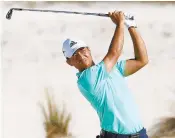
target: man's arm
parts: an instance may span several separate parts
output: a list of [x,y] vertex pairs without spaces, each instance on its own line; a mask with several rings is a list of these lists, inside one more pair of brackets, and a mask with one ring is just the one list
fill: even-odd
[[112,20],[117,26],[114,33],[113,37],[111,41],[110,48],[109,46],[108,52],[104,58],[103,60],[107,69],[107,72],[110,72],[116,63],[121,53],[123,47],[124,39],[124,14],[121,12],[115,12],[111,14],[110,15],[110,16]]
[[146,47],[144,42],[141,36],[137,31],[136,28],[132,27],[130,27],[129,30],[130,35],[132,39],[134,47],[134,51],[135,57],[134,59],[130,59],[126,61],[125,69],[124,74],[124,76],[128,76],[135,73],[136,72],[146,65],[148,62],[148,57]]

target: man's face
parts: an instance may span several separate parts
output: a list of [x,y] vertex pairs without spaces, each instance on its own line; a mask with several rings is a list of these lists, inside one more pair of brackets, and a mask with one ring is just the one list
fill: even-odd
[[67,63],[72,66],[73,66],[79,70],[82,70],[87,68],[91,66],[92,62],[92,58],[90,50],[88,47],[84,47],[80,48],[75,52],[71,58],[67,59]]

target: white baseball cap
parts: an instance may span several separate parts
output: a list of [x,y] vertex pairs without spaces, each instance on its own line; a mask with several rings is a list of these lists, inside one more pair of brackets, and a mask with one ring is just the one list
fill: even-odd
[[84,42],[80,40],[72,39],[69,38],[67,39],[63,42],[63,46],[62,49],[63,53],[66,58],[71,58],[71,57],[74,53],[75,51],[82,47],[88,47]]

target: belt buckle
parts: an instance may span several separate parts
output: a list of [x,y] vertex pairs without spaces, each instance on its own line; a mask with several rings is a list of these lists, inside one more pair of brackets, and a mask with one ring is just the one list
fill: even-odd
[[139,136],[139,133],[135,133],[137,134],[133,134],[128,137],[130,138],[139,138],[140,134]]
[[102,129],[100,132],[100,136],[104,136],[103,137],[105,136],[105,133]]

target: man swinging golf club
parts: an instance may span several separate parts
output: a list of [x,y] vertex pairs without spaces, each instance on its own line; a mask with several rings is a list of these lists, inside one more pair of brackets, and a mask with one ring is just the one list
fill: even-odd
[[[105,56],[102,61],[97,64],[94,63],[91,54],[89,47],[82,41],[73,40],[69,39],[65,40],[63,44],[63,52],[68,64],[74,67],[80,71],[77,74],[77,83],[79,89],[83,95],[91,104],[96,111],[100,119],[101,131],[97,137],[102,138],[148,138],[146,131],[143,125],[139,115],[138,108],[130,91],[124,79],[124,77],[128,76],[136,72],[145,66],[148,62],[148,58],[146,48],[143,40],[139,34],[136,29],[137,28],[135,20],[125,19],[124,13],[120,11],[120,12],[115,11],[109,13],[110,18],[116,25],[115,31],[108,50]],[[128,29],[130,34],[133,42],[134,48],[135,58],[126,60],[122,60],[118,61],[120,55],[122,51],[124,40],[124,24]]]

